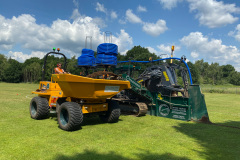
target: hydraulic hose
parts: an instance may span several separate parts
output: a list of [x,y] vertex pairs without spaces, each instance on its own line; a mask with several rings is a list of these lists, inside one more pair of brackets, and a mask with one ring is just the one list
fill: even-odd
[[133,63],[131,62],[138,63],[148,63],[160,61],[171,59],[179,60],[180,61],[184,62],[185,65],[188,71],[189,75],[189,77],[191,85],[193,84],[191,74],[190,69],[186,62],[182,59],[174,57],[169,57],[171,58],[156,59],[158,60],[148,61],[138,61],[134,60],[124,61],[119,61],[116,63],[125,63],[129,62]]

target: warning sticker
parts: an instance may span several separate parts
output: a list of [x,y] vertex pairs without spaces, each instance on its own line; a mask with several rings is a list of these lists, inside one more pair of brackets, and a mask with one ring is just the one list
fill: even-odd
[[105,86],[105,88],[104,92],[119,92],[119,90],[120,86]]
[[163,70],[163,74],[167,82],[168,80],[169,82],[169,78],[165,70],[164,72]]

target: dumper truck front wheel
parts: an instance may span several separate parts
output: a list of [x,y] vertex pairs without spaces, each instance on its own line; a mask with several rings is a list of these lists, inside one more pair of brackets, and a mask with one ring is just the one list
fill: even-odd
[[105,115],[99,115],[101,120],[106,123],[113,123],[118,122],[119,118],[121,113],[119,105],[116,101],[111,100],[111,101],[108,102],[108,110]]
[[81,128],[81,124],[83,120],[83,114],[81,109],[78,103],[72,102],[65,102],[61,104],[58,110],[58,114],[57,112],[59,127],[62,129],[68,131],[72,131],[77,130]]
[[49,113],[49,107],[47,98],[41,97],[35,97],[31,100],[30,105],[30,112],[31,118],[36,119],[43,119],[48,117]]

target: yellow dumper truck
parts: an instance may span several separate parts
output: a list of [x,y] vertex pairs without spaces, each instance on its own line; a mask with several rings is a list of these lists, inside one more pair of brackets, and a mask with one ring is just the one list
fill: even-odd
[[118,121],[120,114],[120,109],[118,103],[110,99],[112,97],[121,91],[125,89],[130,89],[130,82],[121,80],[96,79],[80,76],[69,74],[52,74],[51,81],[45,81],[45,77],[46,63],[48,55],[53,54],[62,55],[65,61],[64,66],[64,70],[66,67],[66,59],[65,54],[53,51],[46,54],[42,72],[42,81],[40,81],[39,88],[31,93],[38,95],[32,99],[30,103],[30,112],[31,118],[36,119],[43,119],[49,116],[50,111],[55,111],[57,115],[59,126],[62,130],[71,131],[80,129],[83,119],[83,115],[87,115],[98,114],[100,118],[103,122],[113,123]]

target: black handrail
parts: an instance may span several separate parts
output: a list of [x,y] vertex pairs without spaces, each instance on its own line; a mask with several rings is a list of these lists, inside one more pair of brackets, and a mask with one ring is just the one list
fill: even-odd
[[48,55],[53,54],[62,55],[64,58],[64,65],[63,69],[66,70],[67,59],[65,55],[63,53],[55,52],[51,52],[47,53],[44,57],[44,64],[42,68],[42,81],[46,80],[45,79],[46,62],[47,60]]

